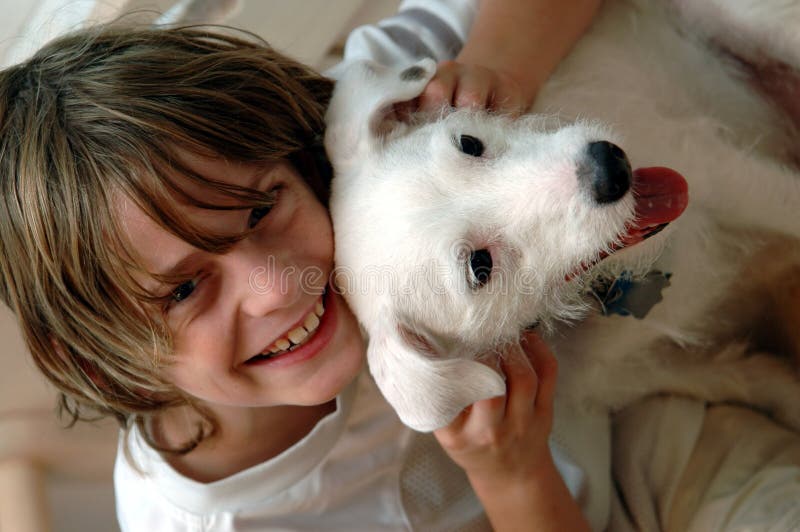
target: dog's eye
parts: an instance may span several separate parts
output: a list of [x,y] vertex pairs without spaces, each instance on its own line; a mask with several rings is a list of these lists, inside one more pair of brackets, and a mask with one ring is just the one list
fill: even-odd
[[478,139],[469,135],[461,135],[459,139],[459,146],[462,152],[473,157],[480,157],[484,152],[484,144]]
[[488,281],[490,277],[493,265],[491,253],[485,249],[481,249],[471,253],[469,261],[470,269],[472,273],[472,281],[476,288],[485,285]]

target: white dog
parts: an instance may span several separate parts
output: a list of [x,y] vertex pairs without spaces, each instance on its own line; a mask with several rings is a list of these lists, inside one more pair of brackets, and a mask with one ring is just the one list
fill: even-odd
[[[504,393],[504,380],[485,359],[501,344],[518,340],[521,330],[540,323],[561,365],[557,400],[603,409],[616,408],[651,392],[683,393],[713,401],[739,401],[769,410],[780,420],[800,428],[800,384],[790,365],[779,357],[753,352],[745,343],[763,307],[757,306],[761,284],[776,279],[742,274],[767,240],[796,251],[800,234],[800,176],[786,164],[798,146],[784,117],[744,81],[739,57],[753,62],[764,56],[787,66],[800,67],[800,2],[676,0],[672,2],[608,1],[596,23],[539,96],[535,113],[516,119],[477,110],[446,110],[436,116],[414,117],[410,123],[396,121],[391,106],[417,97],[436,70],[429,59],[402,70],[363,63],[352,66],[339,82],[329,112],[326,145],[336,172],[330,204],[336,238],[337,282],[369,335],[368,362],[379,387],[407,425],[426,432],[447,424],[464,407],[480,399]],[[797,261],[799,252],[779,260]]]

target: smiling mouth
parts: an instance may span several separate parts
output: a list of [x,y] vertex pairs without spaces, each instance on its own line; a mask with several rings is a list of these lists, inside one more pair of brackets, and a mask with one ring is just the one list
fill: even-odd
[[618,251],[639,243],[657,234],[683,213],[688,203],[688,186],[684,177],[669,168],[659,167],[639,168],[633,172],[633,192],[635,200],[635,215],[632,223],[628,224],[624,233],[620,234],[615,242],[610,245],[608,250],[601,251],[593,261],[581,263],[574,273],[567,276],[569,280],[590,269],[599,262]]
[[273,359],[290,352],[305,344],[312,338],[319,327],[321,319],[325,312],[324,303],[324,293],[316,301],[313,308],[293,327],[281,337],[276,340],[269,346],[260,353],[252,357],[245,362],[246,364]]

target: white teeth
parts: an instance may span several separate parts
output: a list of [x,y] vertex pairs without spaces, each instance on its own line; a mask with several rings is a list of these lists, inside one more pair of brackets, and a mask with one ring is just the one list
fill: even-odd
[[306,316],[303,326],[309,333],[314,331],[318,326],[320,322],[319,318],[315,314],[311,313]]
[[311,312],[304,318],[302,326],[297,327],[288,332],[286,336],[275,341],[263,354],[279,354],[294,347],[307,339],[320,325],[320,318],[324,313],[324,308],[321,298],[316,303],[313,312]]
[[307,337],[309,333],[303,327],[299,327],[288,332],[288,336],[289,340],[297,345],[299,343]]

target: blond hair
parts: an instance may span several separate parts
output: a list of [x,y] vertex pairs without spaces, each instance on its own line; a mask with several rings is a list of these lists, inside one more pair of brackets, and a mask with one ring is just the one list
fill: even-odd
[[[62,391],[60,405],[71,421],[111,414],[126,428],[165,408],[192,402],[162,377],[164,364],[169,363],[171,336],[150,295],[134,279],[141,270],[135,257],[128,255],[114,213],[114,193],[124,193],[163,227],[194,246],[221,254],[242,235],[208,234],[191,225],[175,206],[175,195],[187,195],[171,176],[180,175],[237,199],[241,209],[270,203],[271,197],[257,191],[218,183],[192,171],[175,155],[178,149],[231,161],[264,165],[288,159],[294,162],[323,202],[329,176],[317,155],[324,114],[332,86],[330,80],[272,50],[266,43],[244,34],[234,35],[200,27],[169,29],[100,27],[65,36],[45,46],[33,57],[0,73],[0,296],[18,317],[27,346],[40,370]],[[196,438],[178,450],[188,452],[209,432],[199,429]],[[219,208],[188,196],[194,205]]]

